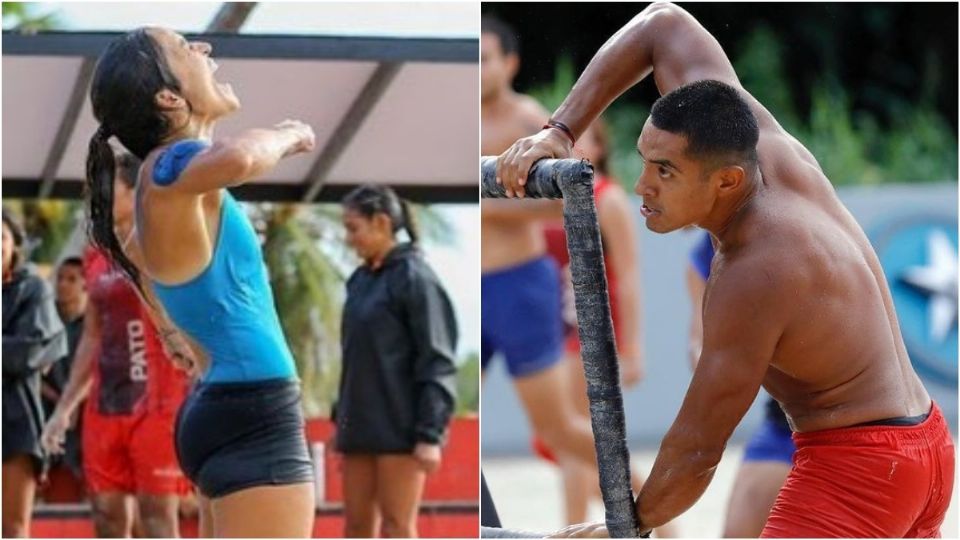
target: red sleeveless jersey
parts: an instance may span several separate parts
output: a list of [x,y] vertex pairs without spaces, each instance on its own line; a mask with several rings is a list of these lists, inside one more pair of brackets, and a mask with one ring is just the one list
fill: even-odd
[[84,264],[89,301],[94,303],[100,319],[101,336],[91,397],[88,401],[88,408],[96,415],[128,415],[143,411],[175,414],[187,392],[188,382],[184,373],[176,368],[164,353],[158,334],[145,306],[134,287],[126,278],[122,271],[112,265],[105,254],[93,248],[88,248],[85,253]]

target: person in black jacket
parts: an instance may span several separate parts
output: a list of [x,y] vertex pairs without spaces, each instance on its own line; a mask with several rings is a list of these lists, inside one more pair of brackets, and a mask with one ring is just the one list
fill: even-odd
[[2,389],[3,411],[2,444],[2,533],[4,537],[25,537],[29,535],[29,526],[37,480],[43,473],[45,462],[39,439],[44,419],[40,396],[40,375],[42,370],[65,355],[67,350],[66,335],[55,306],[52,287],[37,275],[33,268],[25,264],[23,249],[25,237],[23,227],[4,209],[2,232]]
[[[452,306],[445,290],[417,247],[417,236],[407,205],[388,187],[362,186],[349,193],[343,201],[347,242],[364,262],[348,280],[342,327],[343,368],[336,417],[338,450],[344,454],[344,494],[347,537],[374,537],[382,520],[382,533],[389,537],[415,537],[419,503],[426,475],[440,466],[442,444],[454,406],[455,349],[458,332]],[[398,243],[395,234],[403,227],[411,238],[409,243]]]

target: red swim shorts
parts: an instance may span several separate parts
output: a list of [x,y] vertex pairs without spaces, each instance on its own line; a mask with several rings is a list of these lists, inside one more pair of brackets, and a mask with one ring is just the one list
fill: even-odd
[[835,537],[858,538],[880,537],[884,538],[939,537],[941,524],[950,502],[954,481],[955,449],[945,420],[935,402],[927,419],[915,426],[863,426],[793,434],[797,448],[793,467],[775,502],[761,537],[822,538]]
[[106,416],[97,414],[85,414],[83,429],[83,464],[85,477],[91,493],[118,492],[151,495],[183,495],[189,491],[189,484],[178,465],[173,442],[174,416],[169,414],[149,413],[137,413],[129,415]]

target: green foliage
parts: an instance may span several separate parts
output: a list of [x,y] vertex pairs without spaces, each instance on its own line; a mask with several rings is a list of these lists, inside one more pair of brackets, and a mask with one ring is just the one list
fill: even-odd
[[456,406],[456,414],[459,416],[479,413],[479,400],[480,392],[479,388],[480,374],[481,369],[479,356],[477,352],[471,352],[460,359],[456,380],[457,401]]
[[2,2],[2,20],[4,29],[13,29],[24,32],[32,32],[54,29],[63,26],[56,12],[40,14],[38,5],[34,3],[14,2]]
[[813,86],[809,113],[806,119],[801,120],[795,109],[795,102],[787,82],[782,61],[784,48],[776,36],[767,26],[759,26],[748,37],[735,62],[736,71],[743,84],[775,116],[782,126],[804,144],[818,160],[829,179],[836,185],[944,181],[957,181],[957,138],[945,120],[936,112],[932,103],[933,89],[939,82],[939,69],[935,55],[930,55],[923,71],[921,95],[928,96],[917,103],[906,103],[895,97],[887,96],[885,102],[893,120],[887,129],[881,128],[879,120],[871,115],[853,108],[843,86],[836,81],[836,74],[829,72]]
[[844,90],[838,84],[817,83],[812,94],[810,115],[808,121],[792,133],[816,156],[827,177],[836,185],[957,181],[957,137],[945,120],[936,112],[931,104],[921,103],[908,107],[899,107],[890,124],[884,129],[875,117],[852,108]]
[[800,126],[793,99],[783,67],[783,49],[779,40],[769,27],[763,25],[757,27],[746,39],[734,63],[735,70],[741,82],[777,119],[782,126],[790,132]]
[[856,126],[845,93],[838,87],[834,86],[832,90],[820,85],[813,90],[810,115],[807,123],[799,128],[794,134],[816,157],[821,167],[834,184],[875,184],[881,180],[883,173],[879,164],[871,162],[867,156],[870,134],[877,131],[866,126],[872,126],[872,122],[863,116]]
[[324,207],[303,207],[287,204],[276,205],[264,204],[257,208],[265,227],[264,257],[270,271],[271,283],[280,320],[302,381],[305,413],[309,416],[329,416],[332,404],[337,392],[340,374],[339,328],[344,297],[343,284],[345,275],[330,254],[320,249],[320,240],[339,231],[339,217]]
[[958,153],[957,140],[946,121],[930,107],[925,107],[897,120],[898,126],[886,136],[879,147],[879,151],[885,156],[887,169],[890,177],[902,181],[957,181]]
[[[813,83],[809,110],[806,115],[799,113],[796,100],[791,91],[782,61],[784,45],[769,27],[761,25],[754,29],[735,56],[734,66],[742,83],[775,117],[782,126],[808,148],[818,160],[826,175],[835,185],[957,181],[958,157],[957,136],[946,120],[937,112],[931,98],[940,79],[939,60],[933,55],[925,62],[920,80],[922,99],[913,104],[878,90],[878,95],[884,95],[889,119],[885,125],[872,114],[854,108],[837,75],[828,66],[820,80]],[[618,102],[603,115],[608,124],[611,144],[611,170],[628,190],[642,170],[635,149],[636,139],[650,110],[627,102]],[[550,110],[556,109],[577,79],[570,58],[562,57],[556,62],[556,73],[552,82],[531,90],[530,94]]]
[[610,143],[608,164],[612,174],[628,193],[632,193],[635,183],[642,171],[642,165],[637,152],[637,140],[644,123],[649,115],[649,108],[630,103],[623,103],[612,106],[603,116],[607,124],[610,136]]
[[527,93],[548,110],[552,111],[559,107],[576,81],[577,75],[575,71],[573,63],[569,57],[564,56],[559,58],[556,63],[555,74],[552,82],[533,88]]
[[30,261],[42,265],[53,264],[67,245],[78,219],[82,219],[82,203],[78,201],[39,199],[20,200],[4,199],[3,204],[21,219],[28,236]]

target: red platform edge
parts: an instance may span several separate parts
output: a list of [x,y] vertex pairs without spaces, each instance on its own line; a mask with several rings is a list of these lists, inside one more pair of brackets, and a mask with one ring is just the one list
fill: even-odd
[[[449,436],[443,451],[441,469],[428,477],[418,524],[419,534],[424,537],[477,538],[479,529],[479,515],[477,505],[480,487],[479,470],[479,422],[477,416],[455,418],[451,423]],[[306,434],[315,461],[321,474],[320,499],[324,508],[318,512],[314,528],[314,537],[338,537],[342,535],[343,521],[340,505],[343,499],[342,456],[333,450],[334,425],[329,419],[315,418],[307,421]],[[67,512],[45,508],[40,504],[35,512],[30,535],[39,538],[80,538],[93,536],[93,528],[87,512]],[[63,468],[51,470],[49,482],[43,491],[44,500],[53,503],[80,503],[83,492],[82,486]],[[185,537],[197,537],[197,524],[195,519],[183,519],[181,523],[181,535]]]

